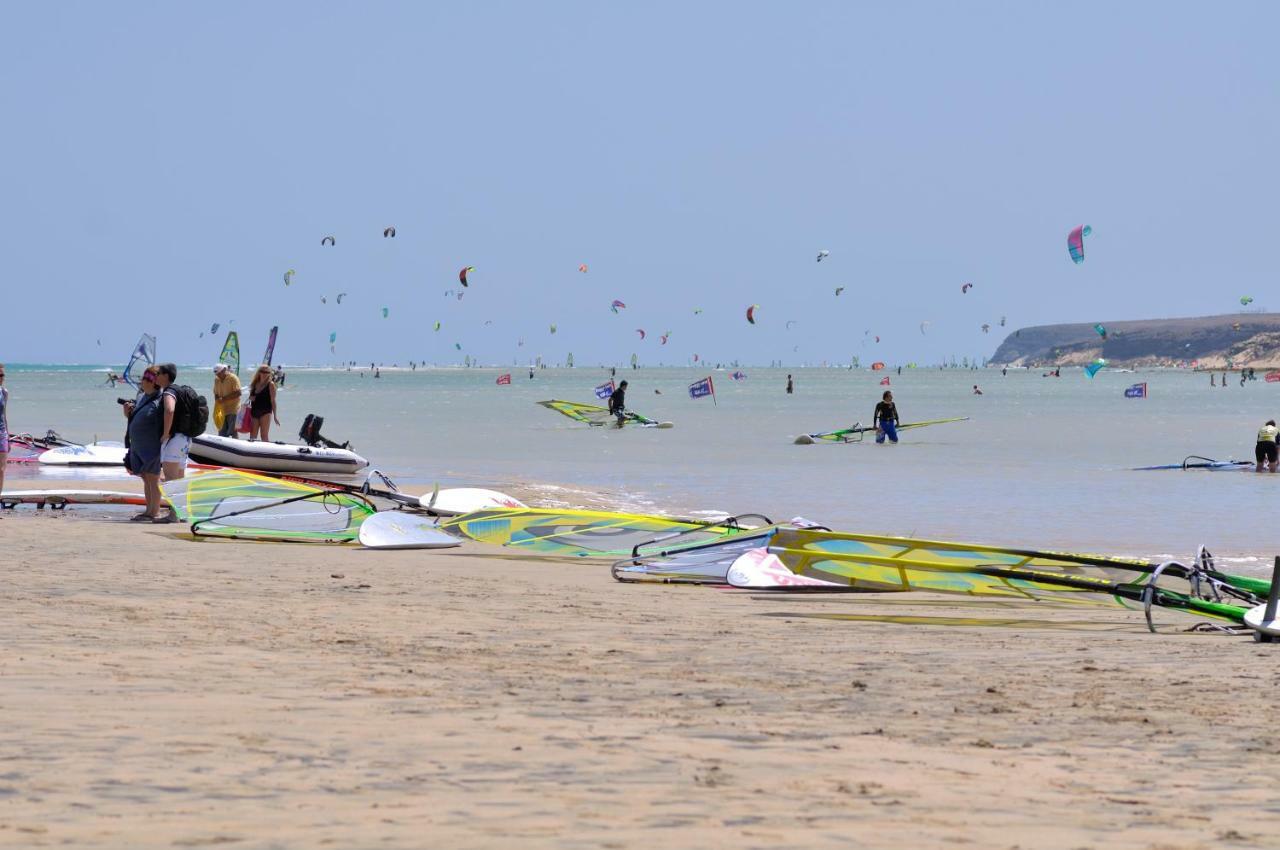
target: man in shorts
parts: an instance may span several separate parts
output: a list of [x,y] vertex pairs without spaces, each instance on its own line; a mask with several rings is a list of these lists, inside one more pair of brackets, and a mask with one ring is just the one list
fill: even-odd
[[1256,462],[1255,471],[1260,473],[1264,471],[1264,464],[1268,472],[1275,473],[1280,462],[1280,450],[1277,445],[1277,438],[1280,432],[1274,420],[1268,420],[1264,426],[1258,431],[1255,449],[1255,458]]
[[176,392],[172,388],[177,376],[176,364],[163,362],[156,367],[158,385],[161,391],[163,408],[163,428],[161,438],[161,457],[163,480],[170,481],[183,478],[191,444],[190,436],[173,432],[177,400]]
[[213,388],[215,403],[222,415],[222,423],[217,434],[223,437],[236,438],[236,426],[241,404],[242,385],[235,373],[231,372],[226,364],[220,363],[214,367],[215,378]]

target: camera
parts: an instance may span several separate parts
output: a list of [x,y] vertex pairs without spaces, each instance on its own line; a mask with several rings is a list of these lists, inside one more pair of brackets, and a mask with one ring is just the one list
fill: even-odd
[[116,400],[118,404],[122,405],[126,405],[132,403],[132,400],[123,398],[117,398]]

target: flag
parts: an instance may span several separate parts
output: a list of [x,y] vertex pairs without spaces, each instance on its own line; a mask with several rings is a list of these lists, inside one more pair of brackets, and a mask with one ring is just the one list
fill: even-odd
[[880,386],[890,386],[890,378],[885,376],[880,382]]
[[690,398],[695,399],[707,396],[711,396],[715,401],[715,393],[711,375],[690,385],[688,391]]
[[1280,382],[1280,371],[1272,371],[1267,373],[1266,374],[1264,380],[1269,383],[1274,382]]
[[499,376],[496,380],[496,385],[511,385],[511,377],[512,377],[510,373],[506,373]]
[[597,399],[608,399],[616,389],[614,383],[611,379],[610,381],[594,388],[594,394]]
[[1147,382],[1142,382],[1128,387],[1124,392],[1125,398],[1147,398]]

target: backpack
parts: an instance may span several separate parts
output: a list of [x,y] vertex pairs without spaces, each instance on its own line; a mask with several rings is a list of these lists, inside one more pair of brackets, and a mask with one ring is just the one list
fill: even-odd
[[174,419],[172,429],[174,433],[194,438],[203,434],[207,427],[210,413],[207,400],[188,385],[174,385],[175,404]]

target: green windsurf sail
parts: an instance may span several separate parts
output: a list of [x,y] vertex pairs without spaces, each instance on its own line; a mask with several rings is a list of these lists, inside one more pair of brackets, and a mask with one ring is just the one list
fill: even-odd
[[[607,408],[596,405],[559,400],[536,401],[538,405],[557,412],[573,420],[592,426],[609,426],[616,425],[616,418]],[[673,423],[657,421],[628,410],[624,415],[626,422],[642,427],[663,428],[671,428]]]
[[[875,427],[856,424],[852,428],[801,435],[795,439],[795,444],[811,444],[817,442],[839,443],[860,442],[866,433],[875,431]],[[902,431],[940,424],[967,421],[969,416],[901,424],[897,426],[897,431]]]
[[218,362],[225,364],[230,368],[233,373],[239,376],[240,366],[240,352],[237,331],[229,331],[218,359]]

